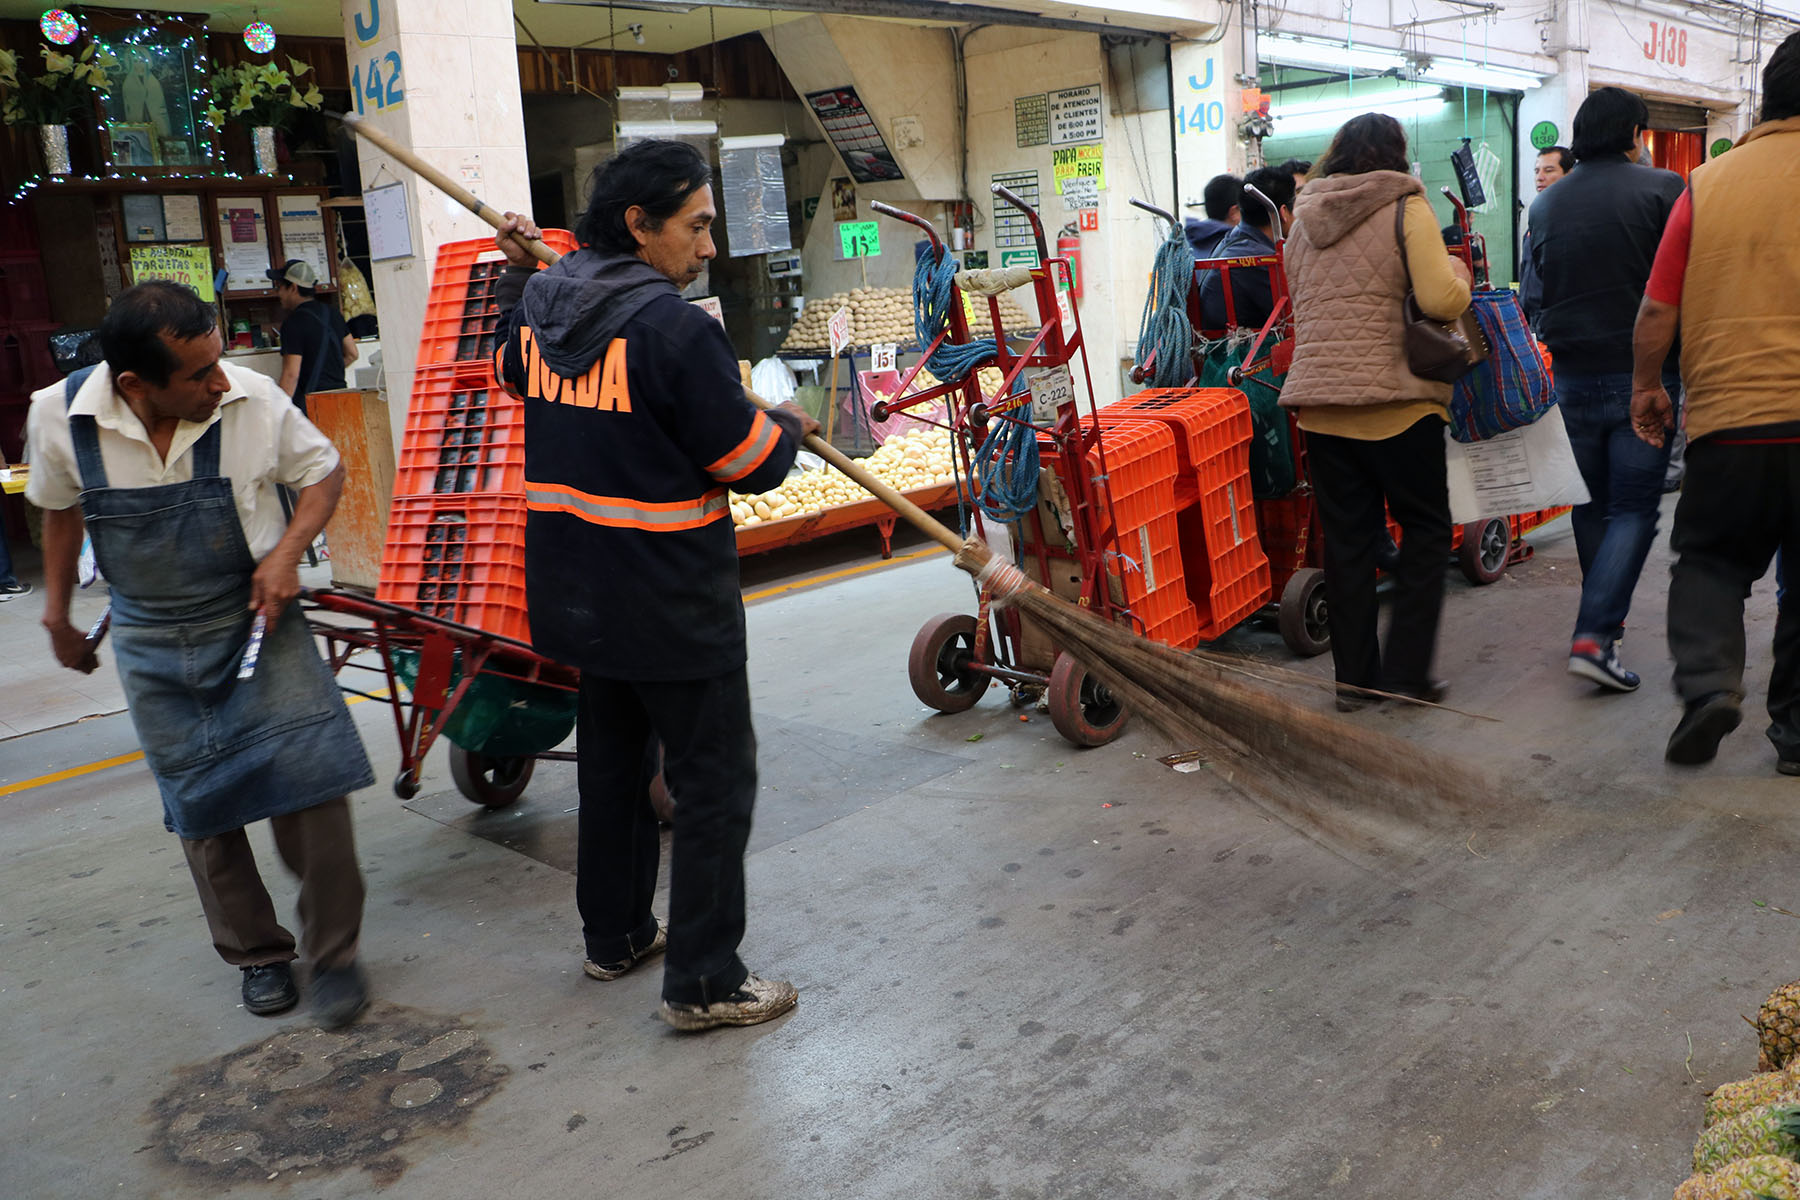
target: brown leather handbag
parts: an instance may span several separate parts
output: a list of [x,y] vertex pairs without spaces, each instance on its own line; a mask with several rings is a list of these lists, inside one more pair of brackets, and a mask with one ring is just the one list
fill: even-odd
[[1488,357],[1488,348],[1471,307],[1453,321],[1440,321],[1428,316],[1420,309],[1411,286],[1404,230],[1405,196],[1396,206],[1395,232],[1409,285],[1403,304],[1404,347],[1409,370],[1418,377],[1453,384]]

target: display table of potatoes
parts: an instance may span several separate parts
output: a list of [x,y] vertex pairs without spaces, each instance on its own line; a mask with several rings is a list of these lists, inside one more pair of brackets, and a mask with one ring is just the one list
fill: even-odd
[[[778,353],[792,355],[816,352],[819,357],[829,356],[828,319],[843,306],[850,309],[850,344],[864,354],[870,345],[892,343],[906,348],[915,341],[913,305],[910,290],[898,288],[858,288],[846,293],[838,293],[820,300],[808,300],[798,321],[791,327]],[[1000,297],[1001,321],[1009,336],[1034,336],[1037,328],[1010,292]],[[985,297],[970,297],[969,324],[972,337],[992,337],[992,318]]]
[[[875,526],[881,537],[884,558],[890,554],[894,512],[865,489],[834,469],[796,469],[779,488],[760,494],[730,493],[730,506],[740,554],[750,554],[803,543],[826,535],[861,526]],[[927,512],[956,502],[951,435],[947,430],[922,427],[891,436],[860,464]]]

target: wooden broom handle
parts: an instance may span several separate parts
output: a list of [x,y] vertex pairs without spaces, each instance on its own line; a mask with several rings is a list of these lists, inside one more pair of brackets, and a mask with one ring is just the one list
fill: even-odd
[[[963,538],[815,433],[806,437],[805,446],[874,495],[906,521],[953,552],[963,547]],[[338,116],[344,125],[499,231],[507,224],[504,216],[357,115],[349,113]],[[513,237],[515,242],[545,264],[554,264],[561,256],[541,241]],[[770,409],[778,406],[745,387],[745,394],[759,409]]]

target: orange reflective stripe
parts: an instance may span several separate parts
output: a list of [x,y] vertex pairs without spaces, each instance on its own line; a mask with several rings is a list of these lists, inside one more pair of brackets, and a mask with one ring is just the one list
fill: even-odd
[[705,469],[717,481],[729,483],[741,480],[753,473],[765,462],[779,441],[780,431],[775,422],[761,412],[756,412],[750,432],[737,446]]
[[701,527],[728,516],[729,508],[726,490],[718,487],[693,500],[672,502],[650,502],[589,494],[567,486],[529,481],[525,485],[526,505],[529,510],[564,513],[597,525],[657,532],[675,532]]

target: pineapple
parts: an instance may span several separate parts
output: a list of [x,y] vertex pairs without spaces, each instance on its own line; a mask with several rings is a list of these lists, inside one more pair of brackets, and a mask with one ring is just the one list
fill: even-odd
[[1764,1002],[1754,1023],[1758,1032],[1761,1051],[1758,1071],[1780,1070],[1800,1052],[1800,980],[1776,988]]
[[1795,1060],[1779,1071],[1765,1072],[1744,1080],[1722,1085],[1707,1095],[1702,1127],[1709,1127],[1758,1106],[1775,1103],[1800,1101],[1800,1060]]
[[1753,1108],[1704,1130],[1695,1148],[1693,1169],[1696,1174],[1714,1171],[1733,1161],[1754,1156],[1771,1154],[1800,1159],[1800,1104],[1771,1104]]
[[1678,1186],[1673,1200],[1800,1200],[1800,1164],[1777,1155],[1760,1155],[1733,1162],[1710,1174],[1697,1174]]

